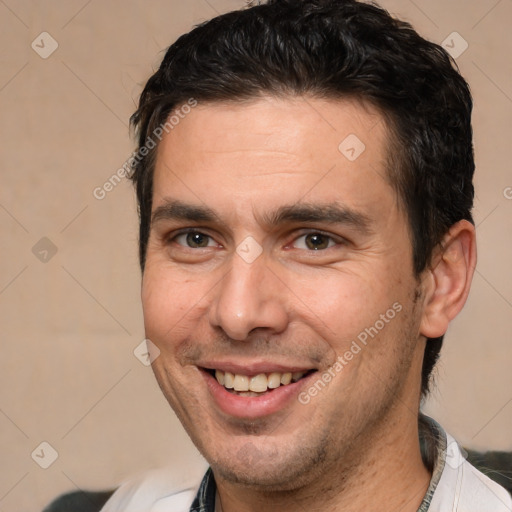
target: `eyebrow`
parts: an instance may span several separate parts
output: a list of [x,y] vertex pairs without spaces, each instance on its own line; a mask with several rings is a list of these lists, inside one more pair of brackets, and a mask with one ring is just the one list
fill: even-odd
[[161,220],[181,220],[197,222],[213,222],[218,219],[218,217],[213,210],[207,207],[188,204],[178,200],[173,200],[167,199],[164,204],[156,208],[152,214],[151,219],[152,224]]
[[262,217],[265,223],[275,226],[288,222],[322,223],[347,225],[351,227],[355,228],[365,234],[370,233],[371,219],[367,215],[336,203],[321,204],[307,203],[301,203],[293,205],[281,207],[273,213],[263,215]]
[[[334,202],[325,204],[305,203],[283,206],[274,211],[260,216],[263,223],[268,226],[278,226],[286,223],[297,222],[338,224],[347,225],[356,229],[364,234],[370,233],[371,219],[365,214]],[[150,220],[152,224],[161,220],[177,220],[194,222],[219,223],[219,216],[211,209],[205,206],[188,204],[178,200],[167,199],[165,203],[155,209]],[[221,221],[220,224],[226,225]]]

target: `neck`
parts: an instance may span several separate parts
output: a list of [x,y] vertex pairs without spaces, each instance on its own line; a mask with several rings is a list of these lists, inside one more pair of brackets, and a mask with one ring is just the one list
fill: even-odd
[[358,512],[363,509],[367,512],[379,512],[385,503],[385,509],[406,512],[416,512],[428,488],[431,475],[423,463],[420,450],[417,421],[410,422],[411,410],[406,410],[408,421],[403,418],[381,422],[377,429],[359,440],[342,456],[324,467],[308,484],[290,491],[265,492],[265,490],[242,487],[236,484],[216,478],[218,494],[218,508],[223,512],[259,512],[262,508],[267,511],[294,512],[298,509],[306,511],[311,510],[322,510],[326,512]]

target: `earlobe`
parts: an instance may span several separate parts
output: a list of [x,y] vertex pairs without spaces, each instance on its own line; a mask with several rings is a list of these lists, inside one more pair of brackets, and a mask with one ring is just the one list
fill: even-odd
[[424,310],[420,330],[421,334],[429,338],[435,338],[441,336],[446,332],[449,323],[460,311],[464,305],[468,296],[476,263],[476,245],[475,228],[473,224],[465,220],[461,220],[452,226],[433,255],[431,267],[427,270],[423,280],[424,288]]

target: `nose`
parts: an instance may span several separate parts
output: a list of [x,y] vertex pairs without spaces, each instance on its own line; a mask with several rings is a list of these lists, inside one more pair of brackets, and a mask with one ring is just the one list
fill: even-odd
[[284,331],[288,324],[288,316],[286,296],[287,288],[267,264],[265,258],[261,256],[250,264],[234,253],[230,268],[216,288],[214,297],[209,316],[211,325],[224,331],[227,336],[234,340],[242,341],[246,340],[251,332],[257,329],[261,329],[270,334],[276,334]]

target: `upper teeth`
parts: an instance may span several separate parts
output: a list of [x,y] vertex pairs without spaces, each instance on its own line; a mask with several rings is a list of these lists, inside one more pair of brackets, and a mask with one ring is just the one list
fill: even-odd
[[268,390],[277,388],[281,385],[286,385],[297,381],[303,377],[306,372],[289,372],[283,373],[273,372],[268,374],[262,373],[251,377],[240,374],[234,374],[230,372],[226,372],[219,370],[215,370],[215,376],[219,384],[223,385],[226,389],[233,389],[240,392],[249,391],[262,393]]

